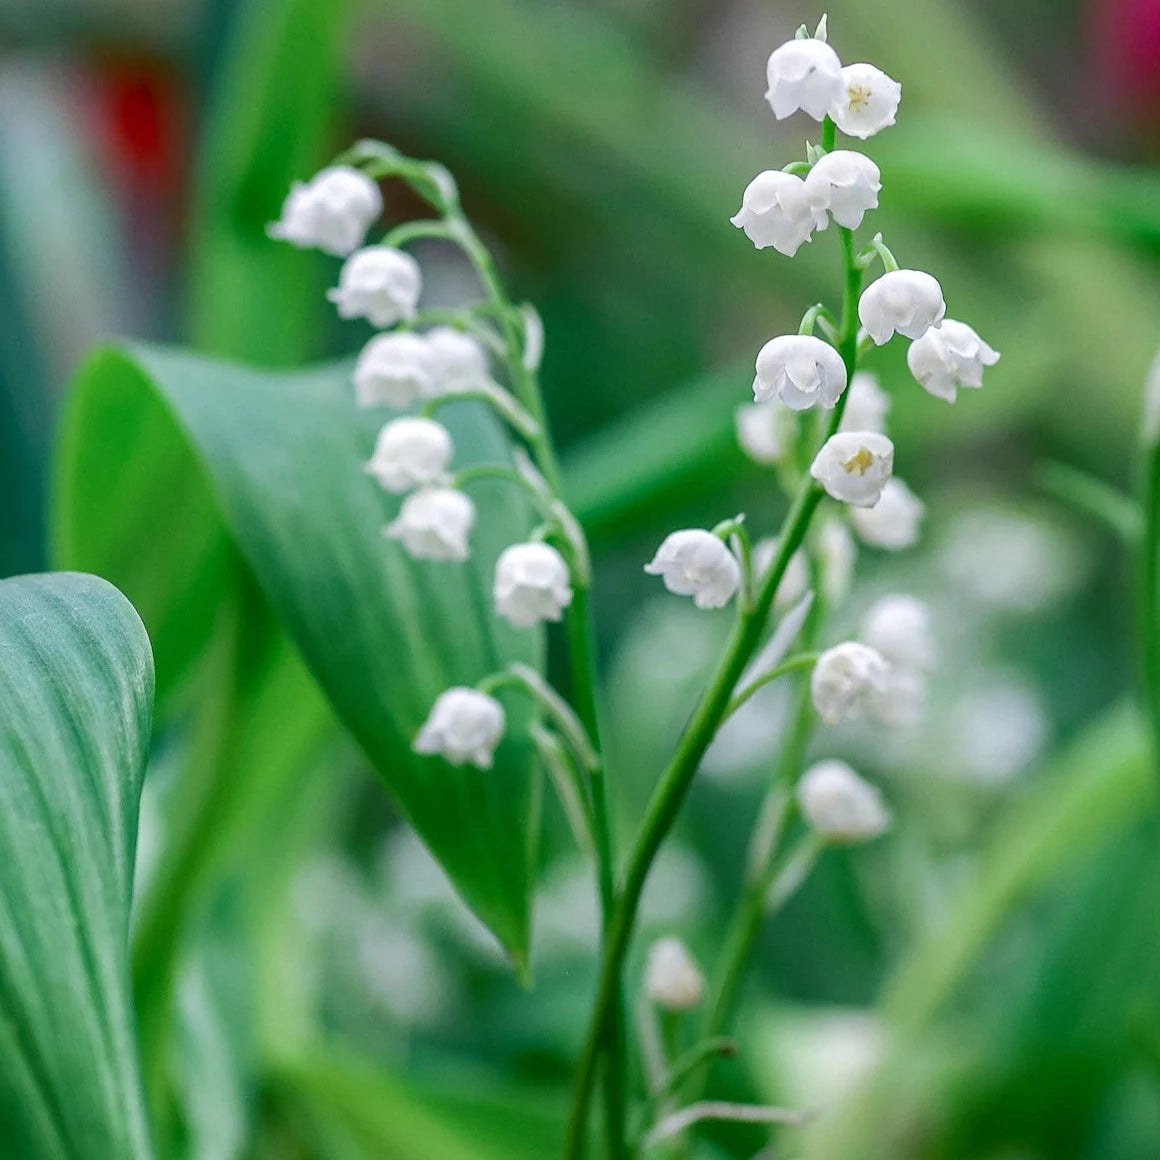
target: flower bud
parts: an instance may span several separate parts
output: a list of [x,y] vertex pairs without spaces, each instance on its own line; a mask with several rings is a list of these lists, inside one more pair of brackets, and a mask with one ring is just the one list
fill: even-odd
[[339,316],[344,319],[363,317],[376,327],[386,328],[402,320],[409,321],[414,318],[422,284],[420,267],[411,255],[387,246],[371,246],[357,250],[345,262],[340,272],[338,287],[328,291],[327,296],[336,306]]
[[418,487],[436,484],[444,479],[453,454],[453,442],[447,429],[434,420],[421,417],[408,417],[392,420],[382,428],[377,438],[373,455],[367,465],[367,471],[389,492],[402,493]]
[[907,356],[908,365],[917,382],[934,397],[954,403],[958,388],[981,388],[984,369],[998,362],[1001,355],[992,348],[968,325],[946,318],[938,328],[929,330],[910,345]]
[[847,763],[837,760],[825,760],[817,763],[806,772],[797,786],[797,798],[804,818],[811,829],[830,842],[844,844],[864,842],[880,836],[890,825],[889,815],[877,790],[857,774]]
[[784,255],[793,257],[802,244],[811,240],[812,232],[827,228],[828,219],[824,209],[816,210],[811,207],[805,182],[797,176],[781,171],[764,171],[753,179],[745,189],[741,209],[729,221],[742,230],[758,250],[771,246]]
[[894,124],[901,97],[901,85],[875,66],[863,62],[842,68],[843,95],[830,108],[829,113],[839,129],[846,135],[865,139]]
[[432,394],[432,380],[427,345],[423,337],[409,332],[392,332],[378,335],[369,341],[358,357],[353,374],[357,404],[362,407],[385,405],[398,409],[409,407],[419,398]]
[[869,371],[857,371],[851,380],[839,430],[847,431],[871,431],[885,433],[887,415],[891,406],[891,399],[879,386],[877,376]]
[[934,660],[934,648],[931,633],[930,614],[925,602],[908,595],[891,595],[882,598],[873,604],[864,617],[861,635],[866,644],[874,649],[891,664],[913,669],[930,668]]
[[894,447],[889,437],[875,432],[840,432],[827,439],[812,463],[810,473],[832,498],[856,507],[871,507],[878,502],[892,471]]
[[698,1006],[702,1000],[706,986],[704,977],[682,941],[674,937],[665,937],[654,942],[649,949],[646,962],[644,981],[645,993],[650,1001],[666,1011],[681,1012],[690,1010]]
[[912,339],[918,339],[931,328],[940,324],[945,314],[945,305],[940,285],[934,277],[921,271],[901,270],[888,271],[875,281],[862,293],[858,308],[859,320],[875,344],[884,345],[896,332]]
[[437,395],[472,387],[489,378],[487,355],[478,339],[473,335],[449,326],[437,326],[426,332],[428,363],[432,380],[431,393]]
[[826,724],[832,725],[864,715],[870,706],[874,694],[883,688],[888,669],[887,662],[875,649],[859,642],[849,641],[835,646],[822,653],[815,665],[811,677],[811,692],[815,709]]
[[772,339],[761,348],[756,359],[756,375],[753,385],[755,401],[762,402],[777,398],[792,410],[803,411],[817,404],[832,410],[847,384],[847,374],[843,360],[835,348],[822,340],[810,335],[784,335]]
[[867,157],[854,151],[837,150],[822,156],[811,169],[804,182],[807,197],[812,210],[823,215],[828,211],[838,224],[850,229],[858,229],[866,212],[878,207],[878,193],[882,187],[879,167]]
[[377,183],[353,167],[337,166],[322,170],[307,183],[295,183],[284,203],[280,219],[268,226],[267,233],[272,238],[286,241],[300,248],[317,248],[337,256],[348,255],[361,245],[368,229],[382,211],[382,199]]
[[796,413],[776,399],[770,399],[765,402],[741,406],[736,412],[736,430],[738,442],[745,453],[752,461],[764,466],[774,466],[780,463],[791,450],[796,434]]
[[822,121],[832,106],[844,97],[841,62],[834,50],[821,40],[813,38],[801,38],[788,41],[774,50],[767,62],[768,89],[765,95],[776,118],[781,121],[800,109],[817,121]]
[[900,479],[892,478],[885,482],[879,501],[871,507],[851,510],[851,521],[859,537],[868,545],[890,551],[902,551],[917,544],[926,507]]
[[672,533],[662,542],[653,559],[643,570],[652,575],[660,575],[666,588],[674,594],[692,596],[698,609],[722,608],[733,597],[740,583],[740,568],[733,554],[720,538],[702,529],[688,529]]
[[495,750],[502,739],[505,727],[505,715],[501,704],[491,696],[468,687],[453,687],[440,694],[413,744],[414,752],[421,755],[439,755],[453,765],[473,764],[483,769],[491,769]]
[[469,497],[457,490],[445,487],[427,487],[412,493],[404,500],[398,517],[386,527],[385,533],[389,538],[401,540],[406,551],[415,558],[442,561],[465,561],[469,555],[468,537],[475,521],[475,507]]
[[527,628],[543,620],[560,621],[564,608],[570,604],[573,597],[568,566],[557,549],[543,543],[530,542],[509,546],[499,557],[496,565],[493,595],[497,612],[518,628]]

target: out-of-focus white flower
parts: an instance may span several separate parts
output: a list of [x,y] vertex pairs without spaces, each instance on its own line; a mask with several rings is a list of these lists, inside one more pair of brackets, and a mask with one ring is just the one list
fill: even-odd
[[741,208],[730,220],[733,225],[742,229],[757,249],[771,247],[792,258],[803,243],[811,240],[813,231],[826,229],[828,222],[826,213],[811,206],[806,184],[800,177],[782,171],[772,170],[759,173],[745,189]]
[[797,787],[797,798],[805,820],[812,829],[830,842],[848,844],[868,841],[881,835],[889,826],[890,818],[877,790],[862,778],[846,763],[839,760],[825,760],[815,764],[804,774]]
[[891,406],[890,396],[880,388],[877,375],[867,371],[857,371],[851,379],[840,428],[846,431],[874,431],[885,433],[887,415]]
[[902,480],[892,477],[884,485],[880,499],[872,507],[852,509],[851,520],[855,530],[865,544],[891,551],[899,551],[912,547],[918,540],[926,506],[916,497]]
[[954,403],[958,388],[982,388],[984,369],[998,362],[1001,355],[991,347],[967,324],[946,318],[940,325],[928,330],[911,344],[907,354],[908,365],[917,382],[934,397]]
[[375,327],[385,328],[401,320],[409,321],[414,318],[422,284],[420,266],[410,254],[387,246],[377,245],[359,249],[348,258],[341,269],[338,287],[328,291],[327,296],[336,306],[339,316],[345,319],[364,317]]
[[470,555],[468,537],[475,521],[475,507],[469,497],[456,489],[441,487],[427,487],[407,495],[396,519],[386,526],[385,533],[389,538],[401,540],[407,552],[415,558],[442,561],[464,561]]
[[432,379],[427,343],[421,336],[408,332],[393,332],[375,336],[364,347],[357,360],[353,375],[358,405],[364,407],[385,405],[398,409],[409,407],[417,399],[432,394]]
[[847,374],[843,360],[834,347],[811,335],[783,335],[768,341],[760,350],[756,359],[756,376],[753,383],[754,399],[760,403],[776,397],[791,410],[802,411],[817,404],[832,410],[847,384]]
[[736,412],[736,431],[739,444],[748,457],[756,463],[767,466],[778,465],[790,450],[796,433],[797,422],[796,413],[776,399],[770,399],[765,402],[743,405]]
[[348,255],[361,245],[370,226],[382,211],[382,198],[377,184],[359,170],[344,165],[323,169],[307,183],[294,183],[284,203],[280,219],[267,227],[270,238],[286,241],[300,248],[317,248],[337,256]]
[[765,95],[776,118],[780,121],[800,110],[820,122],[835,104],[841,101],[845,92],[840,59],[831,47],[820,39],[800,38],[786,42],[773,51],[767,62],[767,77],[768,89]]
[[560,621],[563,609],[570,604],[573,597],[568,566],[559,552],[548,544],[529,542],[510,546],[501,553],[496,564],[493,594],[497,612],[518,628],[527,628],[543,620]]
[[850,229],[859,228],[866,212],[878,207],[878,194],[881,188],[881,177],[879,168],[871,159],[855,151],[836,150],[821,157],[811,169],[804,182],[807,197],[812,210],[823,215],[828,211],[838,224]]
[[494,698],[475,689],[464,687],[453,687],[440,694],[413,744],[414,751],[421,755],[439,755],[453,765],[473,764],[485,770],[492,767],[495,750],[502,739],[505,727],[505,715],[502,705]]
[[875,432],[838,432],[827,440],[811,464],[810,473],[832,498],[857,507],[871,507],[878,502],[892,471],[894,447],[889,437]]
[[[804,596],[810,585],[809,561],[804,550],[799,548],[790,558],[775,593],[774,606],[780,610],[792,607]],[[780,541],[775,537],[764,537],[754,545],[752,555],[754,571],[759,583],[774,561]]]
[[1050,726],[1041,698],[1034,686],[1015,676],[990,671],[979,685],[956,696],[949,719],[939,736],[947,774],[965,780],[994,785],[1006,782],[1025,770],[1041,755],[1048,741]]
[[894,729],[907,730],[913,729],[921,723],[926,715],[928,699],[928,687],[925,675],[915,669],[896,664],[891,664],[882,682],[872,693],[868,705],[869,715],[880,724]]
[[699,1005],[704,995],[705,979],[682,941],[674,937],[666,937],[657,940],[650,946],[646,962],[644,984],[647,997],[656,1005],[665,1010],[676,1012],[688,1011]]
[[450,326],[437,326],[425,333],[428,365],[431,377],[431,393],[437,395],[475,386],[489,378],[487,354],[479,340],[474,336]]
[[455,987],[441,959],[426,940],[407,925],[383,915],[372,915],[355,930],[355,953],[353,963],[370,995],[392,1018],[405,1025],[433,1023],[453,1005]]
[[402,493],[418,487],[436,484],[444,479],[454,451],[452,439],[446,428],[432,419],[421,417],[405,417],[390,421],[380,431],[367,470],[386,491]]
[[859,320],[875,344],[883,345],[896,333],[917,340],[930,329],[942,322],[946,309],[940,285],[934,277],[924,272],[900,268],[883,274],[862,293],[858,308]]
[[858,63],[842,68],[843,94],[831,107],[829,113],[840,130],[846,135],[865,139],[894,124],[901,97],[901,85],[875,66],[865,63]]
[[665,587],[677,595],[692,595],[697,608],[708,609],[723,607],[735,594],[740,582],[740,567],[732,552],[718,537],[703,529],[687,529],[672,533],[662,542],[653,559],[644,569],[648,574],[661,576]]
[[840,604],[847,596],[852,585],[856,555],[855,543],[844,521],[836,517],[830,517],[819,521],[815,535],[815,548],[821,571],[821,587],[826,600],[831,605]]
[[925,669],[933,666],[935,651],[932,637],[930,612],[926,604],[913,596],[899,594],[882,597],[873,604],[863,618],[861,635],[863,640],[892,664],[915,669]]
[[883,688],[888,668],[887,662],[876,650],[867,645],[853,641],[847,641],[824,651],[818,659],[811,675],[811,692],[815,709],[826,724],[832,725],[863,715],[870,706],[874,694]]

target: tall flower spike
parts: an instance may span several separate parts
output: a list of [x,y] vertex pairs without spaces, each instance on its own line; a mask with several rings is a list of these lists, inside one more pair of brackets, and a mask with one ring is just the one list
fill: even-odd
[[858,229],[866,212],[878,207],[878,194],[881,189],[881,177],[879,168],[871,159],[855,151],[837,150],[822,156],[811,169],[804,182],[806,194],[812,210],[823,215],[828,211],[838,224],[849,229]]
[[386,527],[385,534],[390,538],[400,540],[409,554],[418,559],[460,562],[469,557],[468,537],[475,521],[475,507],[469,497],[457,490],[444,487],[428,487],[412,493],[404,500],[398,517]]
[[433,394],[433,382],[428,347],[424,337],[408,332],[392,332],[375,336],[367,344],[358,357],[353,374],[357,403],[363,407],[385,405],[398,409],[409,407],[419,398]]
[[980,388],[983,384],[984,369],[998,362],[1001,355],[992,348],[967,324],[946,318],[939,327],[928,331],[911,344],[907,354],[908,365],[917,382],[934,397],[954,403],[958,388]]
[[440,755],[452,765],[473,764],[482,769],[492,768],[495,750],[502,739],[506,722],[502,705],[491,696],[467,687],[452,687],[438,697],[425,723],[414,740],[413,749],[419,755]]
[[856,507],[871,507],[877,503],[892,472],[894,448],[890,438],[876,432],[839,432],[827,440],[811,464],[810,473],[832,498]]
[[733,225],[742,229],[756,248],[761,249],[771,246],[788,257],[793,257],[802,244],[809,241],[814,230],[824,230],[828,224],[826,213],[811,206],[807,193],[806,183],[798,176],[780,171],[772,170],[759,173],[745,189],[741,208],[730,220]]
[[563,610],[573,599],[568,565],[556,549],[544,543],[530,542],[509,546],[499,557],[496,565],[493,595],[497,611],[515,627],[526,628],[542,621],[560,621]]
[[847,372],[842,359],[833,346],[811,335],[784,335],[771,340],[762,347],[756,359],[756,375],[753,386],[755,402],[763,402],[776,397],[794,411],[806,410],[816,404],[832,410],[847,384]]
[[868,545],[890,551],[902,551],[915,545],[918,541],[925,512],[925,506],[901,479],[891,477],[885,484],[878,502],[871,507],[851,509],[851,521],[860,539]]
[[420,266],[410,254],[387,246],[370,246],[358,250],[347,259],[340,272],[338,287],[329,290],[327,296],[336,306],[339,316],[345,319],[364,317],[375,327],[386,328],[400,321],[409,321],[414,318],[422,284]]
[[650,946],[645,966],[644,985],[645,992],[650,1001],[663,1010],[674,1012],[689,1011],[700,1004],[705,990],[705,978],[683,942],[674,936],[658,939]]
[[489,378],[487,354],[479,340],[473,335],[448,326],[437,326],[425,333],[432,394],[444,394],[475,386]]
[[653,559],[645,568],[646,573],[661,576],[665,587],[674,594],[692,596],[698,609],[722,608],[735,594],[740,582],[740,567],[732,552],[718,537],[703,529],[688,529],[672,533],[662,542]]
[[844,92],[840,59],[829,45],[815,38],[800,38],[786,42],[773,51],[767,62],[767,100],[776,118],[781,121],[800,109],[816,120],[821,121],[835,104],[841,100]]
[[828,760],[817,763],[809,769],[798,784],[797,795],[802,814],[810,828],[828,841],[840,844],[850,844],[868,841],[881,835],[889,826],[890,818],[877,790],[858,775],[847,763],[837,760]]
[[373,455],[367,465],[367,471],[389,492],[402,493],[417,487],[432,485],[443,481],[453,454],[453,442],[447,429],[434,420],[422,417],[406,417],[387,422],[378,435]]
[[824,722],[831,725],[862,716],[868,711],[875,693],[883,689],[888,670],[887,661],[874,649],[859,642],[847,641],[822,652],[811,673],[811,693],[815,708]]
[[899,269],[883,274],[862,293],[858,308],[859,320],[876,345],[884,345],[896,333],[915,340],[943,321],[946,309],[941,288],[937,280],[926,272]]
[[865,139],[894,124],[901,97],[901,85],[875,66],[863,62],[842,68],[843,93],[830,109],[830,115],[843,133],[849,136]]
[[306,183],[295,183],[284,203],[280,219],[267,227],[268,236],[302,248],[317,248],[336,256],[346,256],[361,245],[370,226],[382,211],[382,198],[377,184],[354,167],[337,166],[322,170]]

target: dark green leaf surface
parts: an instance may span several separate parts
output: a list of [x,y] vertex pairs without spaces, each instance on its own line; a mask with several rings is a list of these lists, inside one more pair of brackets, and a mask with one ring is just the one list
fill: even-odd
[[22,1160],[110,1157],[138,1160],[151,1156],[129,995],[127,936],[140,789],[150,741],[154,670],[146,632],[132,607],[110,584],[89,575],[23,576],[0,583],[0,905],[0,1140],[4,1157]]
[[[203,649],[221,593],[232,538],[338,714],[360,743],[415,826],[466,899],[520,961],[527,947],[535,790],[531,755],[520,726],[525,705],[508,700],[511,730],[490,772],[413,756],[410,742],[439,692],[451,684],[471,683],[513,660],[537,662],[540,635],[509,630],[490,613],[488,591],[495,559],[503,547],[526,535],[530,513],[509,487],[490,482],[474,490],[480,512],[470,565],[415,562],[380,532],[400,501],[384,495],[361,469],[385,414],[363,414],[355,406],[345,364],[294,374],[265,373],[153,348],[98,354],[80,374],[62,446],[57,534],[61,557],[109,575],[134,597],[157,640],[158,667],[169,686]],[[441,413],[456,438],[457,465],[506,457],[505,438],[477,405],[458,405]]]

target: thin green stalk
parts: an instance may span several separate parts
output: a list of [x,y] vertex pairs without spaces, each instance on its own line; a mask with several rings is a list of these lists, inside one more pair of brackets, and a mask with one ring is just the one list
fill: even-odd
[[1156,766],[1160,770],[1160,614],[1158,585],[1160,581],[1160,437],[1149,430],[1144,441],[1141,469],[1141,505],[1143,516],[1143,533],[1138,544],[1136,578],[1137,617],[1139,626],[1140,661],[1145,707],[1153,740],[1153,754]]
[[736,1042],[730,1038],[716,1037],[699,1043],[675,1059],[663,1081],[650,1096],[645,1107],[646,1122],[664,1103],[671,1096],[680,1091],[684,1084],[715,1059],[731,1057],[736,1054],[737,1048]]
[[809,670],[816,664],[819,654],[815,652],[803,652],[792,657],[753,680],[733,697],[726,712],[726,719],[738,711],[761,688],[784,676],[804,669]]

